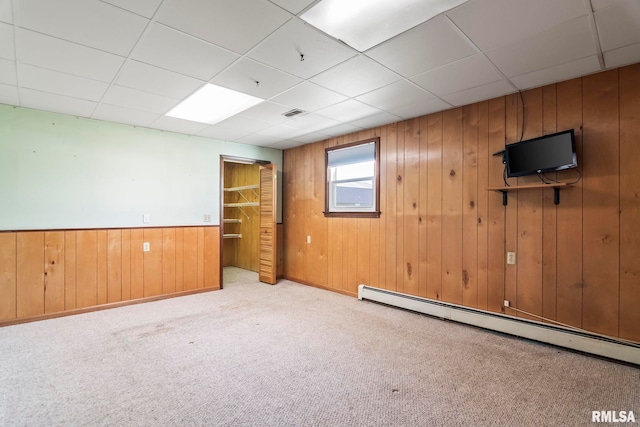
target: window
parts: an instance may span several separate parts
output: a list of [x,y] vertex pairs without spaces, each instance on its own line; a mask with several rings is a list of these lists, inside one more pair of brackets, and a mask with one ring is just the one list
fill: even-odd
[[379,217],[379,138],[372,139],[325,149],[326,171],[325,216],[330,217]]

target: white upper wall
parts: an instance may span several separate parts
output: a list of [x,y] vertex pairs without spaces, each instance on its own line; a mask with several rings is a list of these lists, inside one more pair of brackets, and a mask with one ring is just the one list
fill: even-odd
[[[0,104],[0,230],[108,228],[158,226],[216,225],[220,223],[220,156],[224,155],[269,161],[278,165],[278,222],[282,222],[282,154],[281,150],[234,143],[217,140],[27,109]],[[151,222],[143,225],[143,214],[149,214]],[[212,223],[204,222],[204,214],[211,215]]]

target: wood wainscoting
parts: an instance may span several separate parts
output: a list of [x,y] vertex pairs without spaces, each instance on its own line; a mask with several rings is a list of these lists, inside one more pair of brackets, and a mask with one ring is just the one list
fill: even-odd
[[[12,323],[17,320],[35,318],[67,312],[73,313],[129,301],[153,299],[167,295],[181,295],[220,288],[221,271],[219,263],[220,235],[218,226],[189,227],[32,231],[0,232],[0,325]],[[143,251],[143,242],[148,242],[150,246],[148,253]]]

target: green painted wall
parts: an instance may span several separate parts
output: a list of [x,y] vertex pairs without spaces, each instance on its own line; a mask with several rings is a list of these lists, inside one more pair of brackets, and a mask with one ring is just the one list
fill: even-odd
[[[145,226],[142,221],[143,214],[150,214],[151,226],[201,225],[219,224],[220,155],[225,155],[271,161],[282,171],[282,151],[278,150],[162,131],[69,116],[4,105],[0,105],[0,230],[136,227]],[[282,220],[282,186],[279,178],[278,221]],[[204,214],[211,214],[212,223],[203,223]]]

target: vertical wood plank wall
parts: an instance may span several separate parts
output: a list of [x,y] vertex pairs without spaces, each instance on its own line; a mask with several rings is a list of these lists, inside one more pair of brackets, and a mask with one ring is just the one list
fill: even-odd
[[[167,295],[177,292],[207,288],[220,289],[219,247],[219,227],[178,227],[133,229],[0,232],[0,321],[19,319],[160,295]],[[143,252],[143,242],[150,242],[150,252]]]
[[[360,283],[497,312],[503,311],[503,299],[532,314],[604,334],[640,342],[640,169],[640,64],[638,64],[523,92],[525,115],[518,93],[284,151],[284,277],[354,295]],[[501,159],[491,155],[520,139],[522,131],[525,139],[575,128],[579,166],[584,178],[560,194],[560,205],[554,205],[552,190],[528,190],[509,194],[509,205],[503,208],[501,194],[486,191],[487,187],[503,186]],[[324,148],[372,137],[381,137],[381,217],[374,219],[326,218],[321,214],[324,207]],[[551,175],[566,183],[579,178],[575,169]],[[539,182],[536,176],[508,180],[512,186]],[[517,252],[517,265],[505,265],[506,251]],[[507,308],[506,314],[522,316]]]

